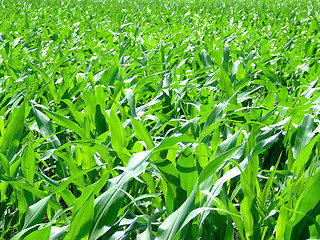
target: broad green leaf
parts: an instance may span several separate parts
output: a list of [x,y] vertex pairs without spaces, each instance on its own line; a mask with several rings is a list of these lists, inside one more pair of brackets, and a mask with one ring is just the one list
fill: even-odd
[[135,99],[132,89],[125,89],[126,96],[128,100],[130,108],[132,118],[135,118],[137,116],[135,106]]
[[[48,197],[47,193],[44,192],[38,189],[33,187],[27,183],[20,180],[16,178],[11,177],[3,176],[0,175],[0,180],[3,181],[4,181],[10,184],[15,188],[15,187],[24,189],[28,191],[37,197],[40,198],[44,199],[44,198]],[[56,201],[49,198],[50,201],[49,202],[50,206],[56,210],[60,208],[60,206]]]
[[151,155],[152,151],[146,151],[140,153],[134,154],[131,158],[128,164],[126,171],[117,177],[114,178],[109,181],[109,189],[94,200],[94,209],[93,226],[91,230],[90,237],[89,239],[97,239],[110,229],[116,221],[116,219],[124,198],[126,189],[128,185],[128,181],[133,177],[137,177],[145,170],[146,166],[146,162],[150,155]]
[[146,143],[148,151],[149,150],[151,150],[154,146],[154,144],[145,126],[139,121],[133,118],[131,118],[131,121],[133,125],[136,135],[142,140]]
[[202,51],[202,55],[204,63],[204,67],[207,68],[211,67],[212,63],[212,62],[207,51],[204,49]]
[[34,185],[34,177],[36,170],[36,159],[34,154],[34,150],[29,142],[27,146],[24,151],[24,154],[21,160],[21,168],[24,175],[27,181],[30,185]]
[[179,172],[172,162],[166,159],[156,159],[158,160],[153,160],[152,163],[155,164],[162,174],[164,179],[169,183],[175,185],[178,189],[180,186],[180,181]]
[[[320,172],[318,171],[310,180],[306,185],[304,190],[299,197],[293,212],[293,214],[289,222],[287,222],[285,229],[284,239],[293,239],[297,237],[299,238],[302,233],[303,228],[302,227],[303,221],[309,221],[308,216],[311,212],[310,211],[316,207],[320,200],[320,194],[319,190],[320,184]],[[319,215],[319,209],[317,210],[313,210],[316,211]],[[305,220],[304,217],[307,217]]]
[[221,121],[223,111],[226,109],[227,105],[226,101],[225,103],[221,103],[217,104],[213,111],[211,112],[204,125],[203,131],[207,128],[214,123],[219,121],[220,119]]
[[24,236],[33,231],[37,228],[38,228],[42,225],[41,224],[37,224],[35,225],[34,225],[26,229],[24,229],[20,231],[11,238],[11,240],[18,240],[23,239]]
[[[216,208],[200,207],[202,208],[197,208],[190,212],[184,221],[181,227],[182,228],[186,226],[190,221],[199,215],[204,212],[211,211],[217,211],[222,214],[228,214],[232,215],[234,214],[228,211],[223,209]],[[236,214],[236,216],[241,216],[238,214]]]
[[163,140],[159,145],[155,147],[154,152],[155,153],[159,152],[160,151],[171,148],[177,143],[180,142],[185,142],[192,143],[197,141],[190,136],[186,134],[185,134],[181,136],[172,137],[168,137]]
[[215,172],[226,159],[231,155],[238,149],[242,146],[241,145],[235,146],[235,145],[240,134],[240,130],[238,132],[221,143],[218,148],[219,149],[216,154],[214,158],[202,171],[199,177],[199,182],[201,183],[204,181],[213,174],[215,173]]
[[208,146],[207,147],[204,143],[200,143],[196,148],[196,153],[195,151],[196,158],[201,168],[202,166],[202,168],[206,167],[209,162],[209,158],[211,157],[212,153]]
[[63,228],[65,227],[61,227],[51,226],[51,229],[50,240],[60,240],[65,233],[67,231]]
[[313,136],[314,117],[312,115],[306,114],[303,119],[302,123],[301,124],[298,128],[295,140],[294,149],[293,153],[295,158],[297,158],[300,153],[305,146],[310,142]]
[[227,73],[228,71],[228,64],[230,56],[229,55],[229,46],[227,43],[224,48],[224,56],[222,60],[222,64],[220,61],[221,57],[219,53],[216,50],[214,53],[215,58],[215,62],[218,66],[220,71],[219,73],[221,82],[220,86],[221,90],[222,91],[226,93],[226,97],[227,99],[231,99],[231,103],[236,104],[236,100],[235,96],[233,97],[232,97],[235,92],[234,88],[233,88],[231,80],[228,75]]
[[195,199],[198,189],[198,183],[197,183],[194,188],[192,192],[188,198],[181,207],[180,207],[173,213],[160,225],[157,233],[156,240],[171,240],[176,236],[177,232],[181,230],[183,226],[183,224],[186,218],[193,209]]
[[3,168],[4,170],[6,175],[10,176],[10,171],[9,162],[5,155],[4,156],[1,152],[0,155],[0,161],[1,165],[0,168],[0,172],[1,172]]
[[180,179],[181,188],[187,191],[187,195],[188,197],[191,193],[197,181],[198,177],[196,162],[194,158],[192,153],[188,146],[188,148],[183,151],[180,155],[177,161],[177,166],[176,166],[179,173]]
[[38,110],[34,107],[32,108],[33,112],[34,116],[35,116],[37,124],[41,133],[43,137],[52,136],[48,139],[52,141],[51,144],[54,147],[52,148],[57,148],[61,145],[59,140],[56,136],[52,127],[52,125],[49,118],[44,114]]
[[229,68],[228,70],[228,63],[231,58],[230,55],[230,50],[229,45],[230,44],[226,43],[223,50],[223,59],[222,63],[223,67],[225,70],[226,71],[228,72]]
[[[40,172],[36,174],[42,178],[42,179],[55,188],[52,193],[53,194],[59,193],[68,206],[69,206],[73,205],[76,199],[69,189],[65,189],[69,186],[65,186],[64,188],[64,184],[67,185],[69,179],[61,185],[56,181],[55,181],[48,177],[40,171]],[[71,177],[75,179],[79,176],[76,175],[74,176]],[[80,175],[84,173],[78,173]]]
[[23,102],[21,106],[17,108],[16,108],[11,112],[10,117],[9,123],[6,129],[5,133],[3,137],[4,141],[2,141],[1,149],[3,153],[8,160],[10,162],[19,149],[19,145],[24,127],[25,119],[25,110],[26,102]]
[[105,117],[102,113],[100,105],[97,104],[96,106],[95,115],[95,120],[96,130],[98,134],[99,136],[107,131],[107,123]]
[[55,113],[48,110],[44,109],[49,117],[50,117],[60,126],[62,126],[70,130],[75,132],[77,134],[83,139],[86,140],[87,138],[87,137],[84,131],[75,123],[66,117],[62,116],[59,115]]
[[93,224],[94,208],[94,197],[92,194],[90,197],[86,199],[86,202],[80,202],[81,206],[78,206],[79,202],[80,201],[76,201],[75,204],[74,208],[77,210],[73,211],[73,215],[68,234],[63,238],[66,239],[88,239],[91,229],[91,225]]
[[78,111],[77,110],[75,104],[74,104],[68,99],[63,99],[62,102],[64,102],[68,107],[70,111],[79,125],[81,126],[79,127],[83,127],[84,125],[84,117],[83,113],[82,113]]
[[23,239],[26,240],[43,239],[50,239],[51,231],[51,226],[47,226],[49,227],[42,228],[32,232],[32,233],[28,235]]
[[270,191],[273,183],[275,174],[281,158],[282,154],[283,153],[281,153],[278,159],[276,164],[275,164],[274,168],[271,173],[269,178],[268,179],[266,184],[260,197],[261,198],[262,206],[264,206],[266,205],[269,194]]
[[231,149],[234,149],[232,148],[236,147],[238,139],[240,135],[241,131],[239,131],[237,132],[231,136],[230,136],[224,141],[220,143],[215,154],[214,158],[217,158],[226,153]]
[[318,141],[320,137],[320,134],[318,134],[305,146],[302,149],[294,162],[290,171],[296,174],[301,174],[299,173],[304,172],[304,166],[307,162],[309,159],[309,158],[313,151],[313,149],[315,145]]
[[53,79],[50,79],[50,77],[48,75],[42,68],[35,64],[29,61],[28,59],[24,58],[24,59],[32,69],[34,71],[38,72],[46,83],[50,92],[55,100],[58,101],[58,94],[54,84]]
[[230,149],[224,154],[213,160],[204,168],[200,174],[199,178],[199,182],[202,183],[204,181],[217,171],[217,170],[226,159],[230,156],[238,149],[242,146],[240,145],[239,145],[235,147],[231,149]]
[[26,229],[42,222],[43,218],[47,208],[48,203],[51,197],[52,196],[47,196],[36,203],[30,206],[27,211],[24,223],[23,229]]
[[278,133],[266,139],[264,139],[260,141],[255,145],[253,150],[252,151],[251,155],[257,155],[269,149],[275,142],[281,133]]
[[114,150],[117,151],[121,152],[126,145],[126,140],[124,131],[121,123],[119,118],[115,112],[116,111],[111,110],[107,119],[107,121],[111,129],[111,143]]

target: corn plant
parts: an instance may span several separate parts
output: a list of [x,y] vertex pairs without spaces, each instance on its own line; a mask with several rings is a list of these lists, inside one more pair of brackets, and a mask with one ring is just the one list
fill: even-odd
[[1,0],[0,8],[0,239],[103,239],[171,240],[176,239],[320,239],[320,175],[319,166],[320,142],[319,109],[320,104],[319,81],[319,2],[307,0],[243,1],[228,0],[192,1],[172,0],[103,1],[83,0]]

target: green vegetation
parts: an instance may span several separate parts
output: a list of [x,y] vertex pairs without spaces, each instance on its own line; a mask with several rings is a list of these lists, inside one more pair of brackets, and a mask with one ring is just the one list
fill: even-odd
[[177,1],[139,0],[135,1],[51,0],[1,0],[0,9],[0,239],[155,239],[159,240],[178,239],[303,239],[320,237],[320,162],[319,120],[320,100],[319,3],[305,0],[259,1]]

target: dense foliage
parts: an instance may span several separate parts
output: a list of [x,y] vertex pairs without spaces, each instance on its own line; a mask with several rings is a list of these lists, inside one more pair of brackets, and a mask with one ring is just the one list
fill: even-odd
[[0,6],[0,225],[0,239],[155,239],[303,239],[320,237],[319,111],[320,107],[319,76],[319,3],[305,0],[245,1],[178,1],[139,0],[135,1],[50,0],[2,0]]

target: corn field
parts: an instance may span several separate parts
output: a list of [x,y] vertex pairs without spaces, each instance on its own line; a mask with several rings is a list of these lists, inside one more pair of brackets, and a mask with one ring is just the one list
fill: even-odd
[[320,239],[320,91],[320,41],[320,2],[307,0],[205,0],[139,0],[133,1],[95,0],[0,0],[0,239],[24,240],[81,240],[125,240],[129,239],[148,240],[196,240],[273,239],[286,240]]

